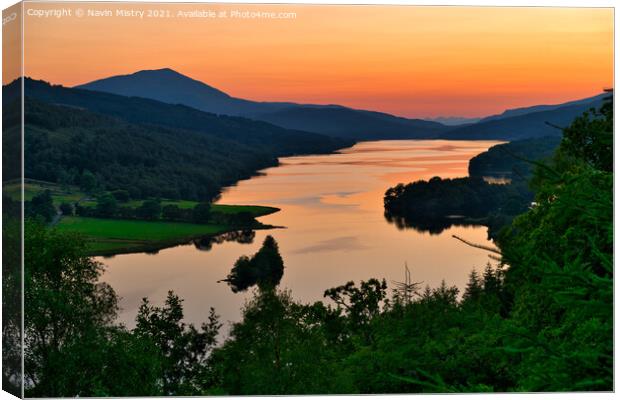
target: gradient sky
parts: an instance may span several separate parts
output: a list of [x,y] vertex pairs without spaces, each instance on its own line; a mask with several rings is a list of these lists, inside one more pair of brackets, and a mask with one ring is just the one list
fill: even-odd
[[131,73],[138,70],[168,67],[218,88],[236,97],[266,101],[292,101],[308,103],[332,103],[414,117],[455,116],[482,116],[500,112],[507,108],[546,103],[556,103],[594,95],[613,85],[613,9],[377,6],[359,6],[160,4],[150,7],[144,4],[81,4],[27,3],[25,9],[67,8],[72,10],[109,9],[115,13],[117,8],[142,10],[153,8],[169,10],[174,15],[180,10],[236,10],[296,12],[296,19],[167,18],[95,17],[44,18],[25,16],[25,75],[69,86],[113,75]]

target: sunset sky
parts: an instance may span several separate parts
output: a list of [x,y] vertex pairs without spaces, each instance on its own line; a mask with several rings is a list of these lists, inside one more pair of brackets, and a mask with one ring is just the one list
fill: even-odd
[[[591,96],[613,85],[613,9],[428,7],[398,6],[219,5],[105,4],[47,4],[27,3],[24,10],[72,9],[71,18],[25,16],[25,75],[69,86],[113,75],[132,73],[138,70],[168,67],[220,89],[235,97],[266,101],[291,101],[309,103],[335,103],[357,108],[377,110],[410,117],[459,116],[483,116],[520,106],[560,102]],[[296,12],[295,19],[189,18],[176,16],[179,10]],[[107,17],[75,16],[78,8],[85,13],[89,10],[144,10],[153,8],[171,11],[171,18]]]

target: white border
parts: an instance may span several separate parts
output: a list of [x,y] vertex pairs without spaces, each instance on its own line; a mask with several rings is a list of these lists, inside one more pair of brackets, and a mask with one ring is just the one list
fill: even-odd
[[[165,1],[132,0],[133,3],[242,3],[259,4],[263,3],[280,4],[337,4],[350,5],[357,4],[447,6],[460,6],[507,7],[511,6],[524,7],[530,6],[537,7],[545,7],[549,6],[562,7],[615,7],[618,2],[611,0],[541,0],[537,1],[499,0],[476,0],[472,1],[460,0],[425,1],[417,0],[311,0],[302,1],[298,0],[271,0],[267,1],[253,0],[236,1],[232,0],[210,1],[201,2],[179,1],[171,0]],[[553,400],[558,399],[608,399],[615,398],[615,393],[549,393],[547,394],[474,394],[434,395],[372,395],[367,397],[395,400],[422,398],[445,399],[463,398],[468,399],[536,399],[540,398]],[[615,305],[615,297],[617,288],[614,281],[614,332],[617,332],[617,323],[619,319],[618,309]],[[260,396],[242,397],[230,396],[229,398],[235,398],[253,400],[276,398],[276,396]],[[2,10],[18,2],[11,0],[0,0]],[[614,203],[614,233],[618,218],[618,204]],[[329,396],[335,398],[355,400],[361,396]],[[617,155],[620,150],[620,140],[615,140],[614,147],[614,154]],[[0,391],[0,400],[15,398],[7,393]],[[617,65],[617,53],[614,53],[614,78]],[[318,399],[326,396],[302,396],[308,399]],[[614,178],[614,187],[618,187],[619,179],[617,174]],[[614,348],[614,362],[618,359],[618,349]],[[614,112],[617,117],[618,103],[617,100],[614,104]],[[614,375],[614,388],[615,388],[617,364],[615,362]],[[618,33],[615,29],[614,34],[614,44],[617,43]],[[614,12],[614,25],[617,26],[618,15]],[[63,2],[86,2],[78,0],[67,0]],[[614,236],[614,248],[616,248],[618,238]],[[30,2],[46,2],[55,3],[55,1],[25,1]],[[165,397],[171,399],[180,399],[184,397]],[[614,129],[618,126],[618,119],[616,118]],[[24,25],[22,22],[22,43]],[[22,53],[22,73],[24,67]],[[121,3],[121,1],[109,1]]]

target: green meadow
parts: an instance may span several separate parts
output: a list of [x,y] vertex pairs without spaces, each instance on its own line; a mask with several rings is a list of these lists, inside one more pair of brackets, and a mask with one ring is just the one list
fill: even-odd
[[65,217],[57,224],[57,229],[64,232],[77,232],[88,238],[88,253],[100,255],[146,250],[152,248],[161,248],[166,246],[185,242],[197,237],[206,236],[226,232],[230,227],[212,224],[198,224],[156,221],[124,220],[77,217]]
[[[87,251],[89,255],[106,255],[159,249],[186,242],[199,237],[210,236],[241,229],[259,229],[267,227],[256,221],[250,226],[233,226],[223,223],[214,223],[200,224],[159,220],[153,221],[129,219],[115,219],[74,216],[63,216],[56,224],[57,230],[65,232],[76,232],[88,239]],[[56,184],[40,181],[26,180],[24,187],[24,199],[29,202],[35,195],[46,190],[50,191],[54,206],[58,208],[62,203],[79,203],[83,207],[96,207],[97,201],[94,196],[90,196],[75,187],[62,187]],[[267,215],[280,210],[273,207],[246,205],[225,205],[213,204],[210,211],[214,214],[223,214],[229,216],[240,213],[248,213],[254,218]],[[199,203],[194,201],[161,199],[160,203],[162,207],[168,205],[175,205],[183,209],[192,209]],[[18,200],[21,191],[19,181],[2,186],[4,194]],[[143,200],[132,200],[121,204],[122,206],[136,208],[142,204]]]

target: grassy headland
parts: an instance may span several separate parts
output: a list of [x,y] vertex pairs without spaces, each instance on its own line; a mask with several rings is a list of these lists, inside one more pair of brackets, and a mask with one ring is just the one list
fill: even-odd
[[[109,255],[145,251],[152,251],[188,242],[195,239],[218,235],[228,232],[271,228],[259,222],[255,218],[278,212],[278,208],[253,205],[227,205],[213,204],[209,205],[208,216],[197,222],[191,220],[192,211],[201,203],[188,200],[152,199],[138,200],[132,199],[118,203],[118,208],[137,211],[146,201],[156,201],[161,210],[170,205],[178,208],[180,215],[175,219],[166,218],[164,213],[160,211],[148,217],[141,217],[137,212],[127,219],[112,215],[102,216],[97,212],[103,194],[95,195],[85,193],[75,186],[63,186],[44,181],[26,180],[24,187],[24,194],[27,212],[33,208],[33,200],[47,191],[49,204],[47,208],[39,203],[37,207],[50,213],[49,222],[63,232],[78,232],[88,239],[87,255]],[[3,186],[4,194],[13,199],[19,198],[20,183],[16,182]],[[71,205],[69,214],[63,211],[62,205]],[[76,211],[81,208],[81,215]]]
[[[197,224],[178,222],[107,219],[71,216],[62,218],[57,226],[58,230],[64,232],[77,232],[88,238],[88,255],[108,255],[146,251],[152,251],[188,242],[193,239],[216,235],[235,230],[246,229],[265,229],[271,227],[257,222],[255,226],[238,227],[220,224]],[[256,206],[255,212],[257,216],[271,214],[279,209]],[[239,206],[245,209],[254,206]]]

